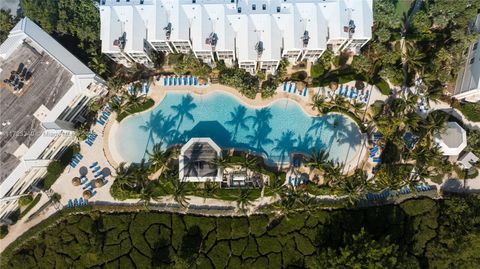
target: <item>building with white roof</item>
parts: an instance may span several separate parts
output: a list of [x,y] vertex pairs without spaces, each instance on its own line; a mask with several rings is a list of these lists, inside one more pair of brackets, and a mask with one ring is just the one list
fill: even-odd
[[[356,52],[371,38],[373,21],[372,0],[208,0],[101,0],[100,11],[102,20],[101,27],[102,51],[118,62],[124,64],[129,61],[151,64],[148,52],[150,48],[166,53],[193,53],[196,57],[209,64],[217,60],[223,60],[230,66],[235,60],[240,67],[253,73],[260,69],[269,72],[274,72],[282,58],[286,58],[293,62],[301,60],[316,61],[328,47],[336,53],[345,50]],[[129,39],[140,39],[135,41]]]
[[467,145],[467,137],[466,132],[458,123],[454,122],[448,122],[446,128],[439,132],[433,135],[434,140],[440,147],[442,151],[444,156],[458,156],[463,150]]
[[222,169],[215,164],[215,160],[221,158],[222,154],[221,148],[210,138],[191,138],[186,144],[182,146],[179,157],[179,179],[183,181],[192,182],[204,182],[208,181],[215,182],[222,182]]
[[7,39],[0,47],[0,158],[0,219],[4,220],[14,210],[18,208],[17,198],[30,190],[32,185],[41,179],[46,174],[46,168],[51,161],[59,157],[70,144],[75,141],[74,130],[74,123],[85,121],[83,115],[90,100],[106,93],[106,88],[103,80],[70,53],[37,25],[28,18],[24,18],[12,29]]
[[[461,100],[463,99],[467,101],[474,102],[480,102],[480,49],[480,36],[469,48],[464,68],[460,71],[458,75],[455,89],[453,95],[457,99]],[[474,31],[480,33],[480,14],[478,14],[474,25]]]

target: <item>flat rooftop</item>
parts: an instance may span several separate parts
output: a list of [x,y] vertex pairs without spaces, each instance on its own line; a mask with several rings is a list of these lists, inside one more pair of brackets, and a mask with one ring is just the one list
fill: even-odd
[[[28,148],[39,138],[43,130],[40,120],[36,118],[35,114],[42,106],[47,109],[39,110],[47,114],[58,102],[73,85],[72,80],[72,74],[54,59],[45,53],[37,51],[34,47],[30,46],[27,38],[23,43],[16,48],[9,58],[0,61],[0,151],[0,184],[4,181],[20,161],[14,154],[23,143]],[[3,81],[10,78],[12,71],[17,71],[21,63],[25,66],[31,74],[31,76],[20,91],[14,93],[12,86]]]
[[209,144],[206,142],[195,142],[183,153],[185,166],[184,171],[185,177],[217,177],[218,167],[211,164],[211,161],[218,157],[217,151]]

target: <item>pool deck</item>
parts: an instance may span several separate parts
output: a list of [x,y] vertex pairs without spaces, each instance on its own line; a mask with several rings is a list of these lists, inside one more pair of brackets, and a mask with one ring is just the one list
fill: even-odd
[[[153,110],[162,102],[165,97],[167,92],[186,93],[201,95],[206,95],[218,92],[227,93],[235,97],[247,106],[255,108],[262,108],[268,106],[272,103],[279,100],[290,100],[297,103],[308,116],[318,116],[318,113],[311,107],[311,97],[320,89],[314,88],[309,90],[309,94],[305,97],[277,91],[273,97],[262,99],[261,94],[257,94],[255,98],[251,99],[244,96],[234,88],[219,84],[210,84],[207,86],[165,86],[161,85],[160,81],[155,80],[150,89],[148,96],[154,100],[155,104],[149,109],[139,113],[144,113]],[[120,124],[111,116],[111,120],[106,125],[103,137],[104,152],[108,161],[113,167],[117,167],[123,160],[121,156],[116,149],[116,141],[115,134]],[[345,162],[344,172],[349,174],[353,172],[356,167],[364,167],[369,169],[371,165],[369,161],[365,147],[367,138],[366,134],[362,134],[361,143],[350,149],[355,154],[349,156],[349,162]],[[370,103],[380,99],[384,99],[379,91],[373,87]],[[353,82],[348,84],[355,84]],[[287,162],[282,165],[285,166]]]

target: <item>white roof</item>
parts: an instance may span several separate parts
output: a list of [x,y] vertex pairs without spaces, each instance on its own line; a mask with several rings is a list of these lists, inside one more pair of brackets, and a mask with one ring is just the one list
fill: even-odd
[[200,50],[206,50],[211,51],[211,46],[205,43],[206,38],[213,32],[213,27],[211,19],[204,6],[202,5],[190,4],[192,5],[185,5],[182,7],[189,20],[189,25],[191,25],[191,38],[192,42],[193,50],[197,51]]
[[372,6],[372,0],[344,0],[351,9],[351,18],[354,22],[356,27],[355,32],[352,37],[358,39],[365,38],[370,38],[372,35],[373,15]]
[[467,145],[467,139],[466,132],[458,123],[454,122],[448,122],[447,126],[444,130],[440,132],[435,134],[434,137],[435,142],[439,145],[445,156],[454,156],[459,155],[462,151]]
[[469,169],[473,166],[471,165],[479,161],[479,159],[476,155],[471,152],[468,152],[458,159],[458,163],[462,165],[465,169]]
[[18,46],[21,44],[24,39],[28,37],[32,41],[36,43],[43,50],[56,60],[74,75],[94,75],[93,71],[91,70],[49,35],[45,32],[36,24],[27,17],[23,18],[25,19],[20,20],[10,32],[9,38],[0,47],[0,57],[4,58],[8,58],[9,54]]
[[227,12],[229,12],[228,7],[224,5],[218,4],[211,4],[209,5],[205,5],[205,9],[209,16],[212,25],[212,29],[217,35],[218,39],[216,47],[216,51],[228,50],[233,51],[234,49],[234,37],[233,30],[226,16]]

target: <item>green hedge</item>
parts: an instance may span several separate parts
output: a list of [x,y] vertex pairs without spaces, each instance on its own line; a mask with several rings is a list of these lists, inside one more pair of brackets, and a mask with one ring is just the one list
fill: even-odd
[[390,88],[388,84],[385,80],[381,79],[375,84],[379,90],[382,94],[386,95],[390,95]]
[[155,103],[153,99],[149,98],[146,100],[140,105],[134,108],[129,109],[129,111],[125,111],[119,114],[116,119],[119,123],[121,121],[128,116],[132,114],[138,113],[146,110],[154,106]]
[[464,102],[466,103],[453,102],[452,105],[455,108],[461,111],[464,116],[469,120],[475,122],[480,122],[480,103],[474,103]]
[[19,217],[20,218],[24,217],[36,204],[40,201],[42,195],[40,192],[30,203],[21,213]]

